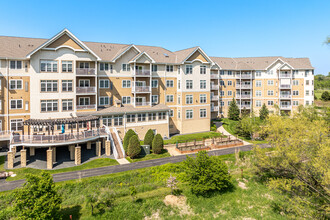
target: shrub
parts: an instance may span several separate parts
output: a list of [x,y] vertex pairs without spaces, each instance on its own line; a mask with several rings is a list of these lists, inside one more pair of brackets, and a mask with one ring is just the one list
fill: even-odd
[[228,116],[230,120],[235,120],[235,121],[239,120],[239,109],[236,102],[234,98],[233,97],[232,103],[231,101],[230,106],[228,112]]
[[329,101],[330,99],[330,93],[328,91],[324,91],[321,96],[321,99],[324,101]]
[[154,138],[152,143],[152,147],[153,153],[158,154],[160,154],[162,152],[164,143],[163,140],[162,136],[159,134],[157,134]]
[[223,191],[230,188],[232,186],[230,173],[229,175],[228,171],[228,167],[220,158],[216,157],[210,157],[206,151],[200,151],[196,158],[188,157],[184,162],[185,169],[186,175],[186,179],[193,193],[199,195],[206,195],[210,192],[215,191]]
[[211,126],[210,130],[212,131],[216,131],[217,129],[216,125],[212,122],[211,121]]
[[150,147],[151,148],[152,148],[152,144],[154,137],[154,133],[152,129],[149,129],[145,135],[144,140],[144,145],[149,145]]
[[139,155],[141,151],[141,148],[139,140],[137,135],[134,135],[130,138],[127,152],[127,155],[131,158],[133,158]]
[[123,147],[126,153],[127,154],[129,142],[130,138],[134,135],[136,135],[136,133],[131,129],[129,129],[126,133],[124,137],[123,143]]

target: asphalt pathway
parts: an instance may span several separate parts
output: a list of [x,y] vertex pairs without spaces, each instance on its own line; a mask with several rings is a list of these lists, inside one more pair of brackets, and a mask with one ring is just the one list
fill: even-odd
[[[53,178],[54,182],[58,182],[71,180],[84,178],[98,176],[115,173],[144,168],[157,166],[169,163],[177,163],[185,160],[187,156],[196,156],[196,152],[195,154],[191,154],[176,156],[169,157],[138,162],[111,166],[96,168],[78,171],[68,172],[63,173],[53,174]],[[241,151],[250,151],[253,147],[253,145],[245,145],[241,146],[221,149],[211,151],[207,151],[210,156],[215,156],[231,154],[235,153],[235,149],[239,149]],[[10,181],[0,180],[0,191],[5,191],[12,190],[16,188],[21,186],[25,181],[23,178],[22,180]],[[261,147],[267,147],[266,145]]]

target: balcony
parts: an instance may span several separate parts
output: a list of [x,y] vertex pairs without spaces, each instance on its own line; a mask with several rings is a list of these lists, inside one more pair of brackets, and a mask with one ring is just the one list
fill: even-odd
[[212,96],[211,99],[211,101],[218,101],[219,100],[219,96],[215,95],[217,96]]
[[211,90],[218,90],[219,86],[217,85],[211,84]]
[[76,106],[77,110],[85,110],[92,109],[96,109],[96,105],[94,104],[90,104],[92,105],[78,105]]
[[291,74],[282,74],[281,72],[280,77],[281,78],[291,78]]
[[133,75],[138,76],[151,76],[151,74],[150,70],[135,70],[133,73]]
[[240,78],[243,79],[252,79],[252,74],[241,74]]
[[92,93],[96,93],[96,87],[77,87],[76,89],[76,93],[81,94]]
[[291,105],[280,105],[280,109],[283,110],[291,110]]
[[236,89],[252,89],[252,85],[250,84],[236,84]]
[[240,105],[240,108],[243,109],[245,108],[246,109],[250,109],[251,107],[252,106],[247,104],[244,104]]
[[95,76],[96,74],[95,68],[76,68],[76,75],[87,76]]
[[219,79],[219,75],[217,74],[211,74],[210,77],[211,75],[211,79]]
[[289,84],[283,84],[285,85],[281,84],[280,87],[280,89],[291,89],[291,85]]
[[251,99],[252,97],[252,95],[250,94],[241,94],[243,95],[237,94],[236,97],[238,99]]
[[132,88],[132,93],[136,92],[137,93],[149,93],[151,92],[150,87],[151,86],[136,86]]
[[135,102],[135,106],[150,106],[150,102],[145,101],[143,102]]
[[289,94],[280,94],[280,98],[283,99],[291,99],[291,95]]
[[218,106],[214,106],[212,107],[211,108],[211,112],[215,112],[219,111],[219,107]]

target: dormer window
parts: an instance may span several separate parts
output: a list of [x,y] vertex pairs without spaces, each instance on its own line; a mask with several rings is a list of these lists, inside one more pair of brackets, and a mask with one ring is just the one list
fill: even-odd
[[22,61],[20,61],[14,60],[16,61],[10,61],[10,69],[22,69]]

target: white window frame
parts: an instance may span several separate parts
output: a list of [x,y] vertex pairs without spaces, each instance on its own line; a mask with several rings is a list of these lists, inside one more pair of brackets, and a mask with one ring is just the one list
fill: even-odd
[[169,115],[170,117],[174,117],[174,110],[172,109],[169,110]]
[[166,101],[167,103],[171,103],[174,102],[174,95],[166,95]]
[[[66,61],[62,61],[61,64],[61,68],[62,72],[72,73],[73,71],[73,63],[72,61],[64,60]],[[71,71],[70,69],[71,67]]]
[[131,96],[122,96],[122,104],[131,104],[132,99]]
[[131,88],[131,80],[122,80],[122,88]]
[[298,86],[299,84],[299,80],[293,80],[293,84],[294,86]]
[[173,88],[174,86],[174,80],[166,80],[166,87],[169,88]]
[[[23,80],[20,79],[16,80],[18,79],[14,79],[9,81],[9,86],[10,90],[19,90],[23,89]],[[22,82],[21,83],[21,88],[18,88],[18,81]],[[12,88],[12,82],[14,82],[14,88]]]
[[267,80],[267,85],[269,86],[273,86],[274,84],[274,80]]
[[294,100],[293,102],[293,106],[299,106],[299,101],[298,100]]
[[130,71],[130,64],[124,63],[122,65],[122,71]]
[[[72,92],[73,90],[73,80],[62,80],[62,92]],[[71,83],[71,90],[69,90],[70,87],[69,86]],[[65,84],[66,89],[65,91],[63,84],[64,86]]]
[[[58,80],[41,80],[40,83],[40,90],[41,92],[58,92]],[[44,84],[45,91],[42,90],[43,88],[42,84],[43,85]],[[50,90],[48,91],[48,88],[50,88]],[[48,87],[49,86],[51,87]],[[54,90],[55,89],[57,90]]]
[[174,72],[174,66],[172,65],[166,65],[166,72]]
[[[23,65],[23,61],[19,60],[10,60],[9,65],[10,69],[22,69]],[[14,68],[12,68],[12,64],[11,66],[12,62],[14,62]],[[18,63],[20,63],[20,68],[18,68]]]
[[[72,111],[73,109],[73,99],[62,99],[62,111]],[[66,106],[64,105],[65,103],[66,105]],[[70,105],[71,102],[71,107]]]
[[232,96],[232,91],[230,90],[228,91],[227,92],[227,96]]
[[200,109],[200,118],[207,118],[207,110],[205,109]]
[[299,96],[299,91],[298,90],[294,90],[293,92],[293,96]]
[[193,80],[186,80],[186,89],[193,89]]
[[[90,104],[90,97],[79,97],[79,98],[78,102],[79,100],[79,105],[82,106],[91,105]],[[80,100],[84,100],[83,103],[84,101],[83,105],[80,104],[81,102]],[[86,100],[88,100],[88,104],[86,104]]]
[[193,95],[186,95],[185,97],[185,101],[186,103],[184,104],[193,104]]
[[262,91],[260,90],[256,90],[256,97],[261,97],[262,95]]
[[200,89],[206,89],[206,80],[200,80]]
[[[159,100],[159,96],[157,95],[152,95],[152,104],[158,104]],[[154,97],[156,99],[154,102]]]
[[267,90],[267,95],[270,96],[274,96],[274,91],[272,90]]
[[270,100],[268,100],[267,105],[269,106],[273,106],[274,105],[274,101]]
[[261,77],[261,71],[256,71],[256,75],[255,73],[256,77]]
[[227,83],[228,86],[232,86],[232,81],[230,80],[228,80]]
[[[99,82],[99,88],[110,88],[110,80],[108,79],[100,79]],[[106,81],[108,83],[106,87]],[[103,82],[103,86],[102,84]]]
[[[40,112],[44,113],[45,112],[58,112],[59,110],[58,100],[54,99],[52,100],[40,100]],[[45,102],[45,111],[41,110],[43,109],[43,105]],[[51,107],[51,110],[48,110],[49,107]],[[55,108],[56,105],[56,110]]]
[[105,62],[100,62],[99,69],[101,71],[108,71],[109,69],[110,64]]
[[260,100],[256,100],[256,107],[261,107],[262,105],[262,101]]
[[205,65],[201,65],[200,68],[200,74],[205,75],[206,73],[206,66]]
[[193,72],[193,65],[189,64],[185,65],[185,73],[186,75],[194,73]]
[[191,109],[187,109],[186,112],[186,119],[193,119],[193,110]]
[[200,94],[200,103],[207,103],[207,95],[205,94]]
[[[154,79],[152,80],[152,88],[158,88],[158,79]],[[154,84],[156,84],[155,86]],[[155,83],[156,82],[156,83]]]
[[110,97],[108,96],[100,96],[99,99],[99,105],[102,106],[110,105]]
[[[58,71],[58,61],[56,60],[40,60],[40,72],[44,72],[57,73]],[[43,71],[43,65],[45,65],[45,69]],[[50,70],[49,68],[50,66]]]
[[[10,130],[13,131],[20,131],[24,129],[23,124],[23,119],[11,119],[10,122]],[[12,124],[15,123],[15,128],[13,128]],[[21,124],[21,126],[18,125]],[[22,129],[19,129],[20,128]]]
[[[23,99],[10,99],[10,109],[23,109]],[[20,101],[21,107],[18,107],[18,104]],[[15,107],[12,107],[12,103],[14,103]]]

